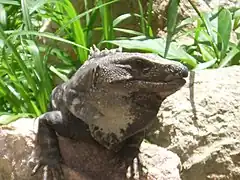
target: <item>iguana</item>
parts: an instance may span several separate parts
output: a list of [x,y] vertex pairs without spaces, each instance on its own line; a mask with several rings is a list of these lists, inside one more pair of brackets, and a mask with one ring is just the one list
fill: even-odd
[[58,135],[78,140],[85,136],[85,130],[87,127],[91,135],[99,144],[110,150],[117,152],[120,150],[126,140],[145,130],[152,122],[158,111],[161,104],[165,98],[180,89],[185,83],[184,78],[188,76],[188,69],[181,63],[164,59],[155,54],[147,53],[132,53],[122,52],[118,49],[106,50],[101,51],[94,47],[91,50],[89,58],[68,81],[56,87],[53,91],[51,97],[51,110],[38,118],[38,131],[36,137],[36,147],[40,149],[39,157],[35,157],[37,164],[33,170],[34,175],[41,166],[51,170],[57,179],[63,179],[60,163],[61,157],[58,145],[57,133]]

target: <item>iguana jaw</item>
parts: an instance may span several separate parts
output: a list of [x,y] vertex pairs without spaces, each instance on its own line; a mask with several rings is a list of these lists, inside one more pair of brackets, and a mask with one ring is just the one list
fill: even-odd
[[161,97],[161,99],[165,99],[168,96],[174,93],[182,87],[187,82],[185,81],[187,80],[178,78],[167,82],[161,82],[163,81],[157,82],[153,81],[135,80],[130,81],[126,84],[128,84],[128,87],[133,87],[131,92],[143,92],[141,93],[150,92],[154,93],[157,95]]
[[[129,95],[130,93],[134,93],[138,92],[143,93],[153,93],[163,99],[172,94],[178,90],[187,82],[183,79],[188,76],[188,70],[185,66],[178,62],[167,60],[153,54],[125,53],[117,53],[112,59],[111,63],[107,64],[107,63],[98,64],[98,67],[95,74],[98,74],[98,77],[93,75],[94,83],[89,84],[94,84],[96,88],[101,90],[101,88],[110,89],[121,94]],[[98,62],[105,62],[104,60],[100,61]],[[86,80],[89,82],[89,79]]]
[[151,70],[147,73],[137,74],[133,73],[135,72],[134,70],[128,71],[131,73],[131,77],[127,80],[126,80],[128,85],[131,86],[130,90],[136,91],[147,92],[151,92],[156,93],[156,94],[161,96],[161,98],[165,98],[169,95],[173,94],[174,93],[182,87],[187,82],[184,78],[188,77],[188,71],[187,67],[177,62],[166,60],[163,61],[163,63],[159,62],[160,63],[153,63]]
[[[188,75],[188,68],[180,63],[180,62],[173,61],[162,58],[160,56],[153,54],[138,54],[140,53],[131,54],[125,53],[125,59],[119,59],[115,61],[117,62],[113,62],[114,65],[118,70],[113,73],[119,73],[119,76],[115,79],[112,80],[115,81],[123,80],[128,81],[133,81],[138,80],[144,82],[157,82],[161,83],[178,82],[186,82],[182,79],[187,77]],[[120,76],[124,74],[126,76]]]

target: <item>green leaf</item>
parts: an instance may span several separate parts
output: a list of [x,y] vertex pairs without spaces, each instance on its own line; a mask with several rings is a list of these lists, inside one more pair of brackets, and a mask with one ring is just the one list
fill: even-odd
[[49,94],[51,93],[52,88],[51,81],[49,76],[47,67],[45,63],[41,57],[39,50],[37,46],[34,41],[28,40],[26,40],[27,44],[27,48],[32,56],[34,60],[33,64],[34,66],[34,71],[37,78],[36,79],[38,85],[38,89],[41,90],[35,94],[35,96],[42,112],[46,112],[47,110],[47,106],[49,98]]
[[123,14],[116,18],[113,22],[113,27],[115,27],[122,22],[127,19],[133,16],[132,14],[128,13],[124,14]]
[[168,52],[172,37],[175,31],[176,26],[177,22],[178,12],[178,7],[180,0],[170,0],[168,5],[167,16],[167,33],[168,31],[166,45],[164,55],[164,57],[166,57]]
[[178,15],[178,10],[179,2],[181,1],[177,0],[170,0],[168,5],[167,16],[167,29],[168,33],[174,33],[176,27]]
[[229,41],[232,28],[231,14],[229,10],[225,9],[222,9],[218,16],[218,35],[219,33],[218,40],[218,44],[220,44],[222,45],[220,50],[221,52],[221,60],[224,57],[227,50]]
[[153,0],[149,0],[148,2],[147,13],[147,18],[146,22],[147,28],[146,26],[147,30],[147,34],[145,35],[148,35],[150,37],[154,37],[152,27],[151,29],[153,15],[152,10],[153,12]]
[[143,8],[140,0],[138,0],[138,4],[141,18],[140,16],[140,26],[143,34],[146,34],[146,28],[144,14]]
[[217,35],[214,30],[214,28],[211,23],[209,18],[209,14],[207,13],[201,13],[201,16],[203,20],[203,22],[209,35],[212,39],[212,42],[215,46],[217,43]]
[[[74,21],[72,24],[71,30],[73,34],[73,38],[75,42],[76,43],[84,47],[86,47],[87,42],[86,44],[85,38],[84,31],[81,24],[81,21]],[[61,1],[59,1],[59,9],[63,14],[67,14],[67,16],[70,20],[71,19],[77,16],[75,8],[74,9],[72,2],[68,0],[64,0],[64,4],[61,4]],[[77,48],[77,51],[78,57],[81,63],[85,63],[84,62],[87,58],[87,51],[83,48]],[[60,22],[63,23],[64,21]]]
[[[156,53],[162,56],[164,56],[165,48],[164,49],[165,40],[161,38],[159,38],[157,39],[138,40],[119,40],[105,41],[103,42],[112,43],[121,47],[123,47],[129,49],[141,50],[151,52]],[[196,59],[190,55],[186,52],[180,47],[175,43],[171,43],[171,45],[169,49],[169,53],[167,54],[167,58],[169,59],[173,59],[180,60],[184,62],[193,67],[195,67],[197,63]]]
[[56,69],[55,67],[51,66],[50,65],[50,70],[54,73],[65,82],[69,80],[68,77],[63,74]]
[[198,46],[201,52],[203,60],[205,61],[209,61],[215,58],[214,57],[213,55],[212,57],[212,53],[214,53],[210,47],[206,45],[200,44],[198,44]]
[[52,33],[48,33],[32,31],[17,31],[19,32],[15,32],[8,38],[14,37],[12,36],[26,35],[30,34],[32,35],[45,37],[55,40],[66,43],[71,44],[75,46],[79,47],[86,50],[90,50],[84,46],[81,45],[65,39],[57,36],[56,35]]
[[[103,30],[104,40],[110,40],[114,39],[113,27],[112,12],[111,6],[110,5],[108,6],[104,6],[100,8],[100,13],[102,26]],[[99,5],[104,4],[105,0],[99,0],[98,3]],[[108,43],[107,48],[112,48],[111,44],[109,44]]]
[[12,44],[6,36],[6,35],[3,30],[1,26],[1,23],[0,25],[0,39],[1,37],[4,41],[6,45],[12,52],[16,60],[24,74],[28,82],[31,87],[31,90],[32,88],[33,92],[36,92],[37,90],[36,83],[32,77],[30,71],[26,66],[26,65],[22,59],[21,56],[14,45]]
[[[240,34],[240,26],[235,30],[236,32],[236,33]],[[240,38],[239,37],[239,39],[240,39]]]
[[234,12],[234,14],[233,18],[235,19],[236,18],[240,18],[240,9],[238,9],[238,10]]
[[34,13],[36,11],[40,9],[38,8],[41,8],[44,4],[49,3],[56,2],[59,0],[38,0],[36,1],[32,1],[32,3],[33,3],[31,8],[29,8],[29,11],[30,15]]
[[22,103],[20,99],[19,101],[19,99],[18,95],[17,95],[11,91],[6,82],[3,81],[1,77],[0,80],[0,92],[4,97],[9,104],[16,110],[20,112],[21,110],[20,106],[21,106]]
[[114,0],[109,2],[108,2],[100,5],[91,9],[80,14],[74,17],[64,24],[58,31],[58,32],[62,32],[65,28],[74,22],[87,15],[91,12],[92,12],[98,9],[111,4],[116,2],[120,0]]
[[33,30],[32,27],[31,20],[28,8],[29,6],[26,1],[27,0],[21,0],[21,11],[22,9],[24,23],[26,27],[26,30]]
[[22,118],[31,117],[32,115],[33,114],[24,113],[14,114],[0,113],[0,125],[6,125],[20,118]]
[[1,23],[3,27],[6,27],[7,25],[7,14],[5,10],[3,5],[1,3],[0,5],[0,25]]
[[215,55],[218,59],[219,57],[219,56],[217,48],[217,35],[214,29],[214,27],[212,23],[211,25],[210,16],[211,14],[205,12],[203,13],[200,12],[194,3],[190,0],[187,1],[192,5],[193,8],[196,12],[202,21],[203,24],[206,29],[206,30],[208,34],[211,38],[211,39],[210,43],[213,49],[214,49]]
[[215,59],[202,63],[198,64],[193,70],[195,71],[196,70],[201,70],[206,69],[212,66],[216,63],[217,59]]
[[113,28],[115,32],[116,31],[123,32],[128,34],[135,35],[139,36],[144,35],[143,33],[129,29],[117,28]]
[[14,5],[20,6],[20,5],[19,1],[15,0],[0,0],[0,4]]
[[223,67],[227,65],[235,56],[235,55],[239,53],[240,51],[237,47],[234,47],[225,57],[220,63],[219,67]]
[[[240,50],[231,60],[230,66],[231,65],[240,65]],[[240,46],[240,45],[239,44],[239,46]]]

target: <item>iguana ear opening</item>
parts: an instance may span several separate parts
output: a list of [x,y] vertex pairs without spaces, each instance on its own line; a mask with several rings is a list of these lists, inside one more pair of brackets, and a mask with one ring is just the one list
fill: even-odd
[[96,66],[96,67],[92,69],[92,86],[95,87],[96,87],[97,81],[98,78],[100,74],[99,75],[100,69],[99,65]]

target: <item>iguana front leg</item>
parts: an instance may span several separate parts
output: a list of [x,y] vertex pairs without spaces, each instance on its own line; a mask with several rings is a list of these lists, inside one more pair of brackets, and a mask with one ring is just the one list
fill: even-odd
[[60,163],[61,165],[61,155],[59,149],[58,138],[57,140],[56,130],[60,131],[58,130],[64,129],[63,117],[61,112],[59,111],[51,111],[53,112],[48,112],[42,115],[38,118],[38,131],[36,136],[35,147],[36,145],[34,152],[33,152],[31,161],[36,164],[32,171],[32,175],[34,175],[42,166],[44,171],[43,176],[44,176],[44,180],[54,179],[63,180],[64,178],[63,172]]
[[32,172],[33,176],[42,166],[44,171],[44,180],[46,179],[48,180],[54,178],[58,180],[64,180],[63,173],[60,163],[61,164],[62,160],[59,147],[58,140],[56,133],[57,133],[61,136],[69,138],[75,140],[87,142],[88,141],[94,141],[90,134],[89,130],[88,125],[83,122],[82,120],[75,117],[70,112],[66,112],[62,113],[61,111],[52,111],[46,113],[42,115],[38,118],[38,131],[36,137],[36,147],[34,151],[32,161],[35,161],[37,165],[35,167]]
[[113,159],[112,162],[115,163],[125,163],[127,165],[132,165],[132,160],[133,162],[134,158],[138,157],[139,151],[140,146],[145,136],[145,131],[142,131],[138,133],[127,139],[123,142],[122,143],[123,145],[119,151],[115,154]]

